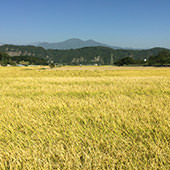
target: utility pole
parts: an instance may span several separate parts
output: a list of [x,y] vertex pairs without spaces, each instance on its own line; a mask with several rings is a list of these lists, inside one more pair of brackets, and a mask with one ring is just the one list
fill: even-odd
[[114,63],[114,60],[113,55],[111,52],[110,64],[111,65],[115,64]]

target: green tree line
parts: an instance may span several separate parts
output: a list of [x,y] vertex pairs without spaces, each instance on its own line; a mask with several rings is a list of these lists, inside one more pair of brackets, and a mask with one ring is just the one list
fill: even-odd
[[[170,51],[166,49],[160,48],[156,48],[145,50],[131,50],[119,49],[115,49],[104,47],[87,47],[78,49],[62,50],[46,50],[41,47],[27,46],[26,46],[3,45],[5,46],[0,46],[1,55],[0,58],[1,65],[11,64],[12,65],[19,63],[22,61],[26,61],[29,64],[44,65],[49,64],[49,61],[53,61],[53,63],[61,64],[76,65],[82,64],[86,65],[90,64],[109,65],[114,65],[112,64],[121,65],[135,65],[133,64],[140,65],[168,65],[169,63],[169,55]],[[5,54],[8,53],[9,55]]]

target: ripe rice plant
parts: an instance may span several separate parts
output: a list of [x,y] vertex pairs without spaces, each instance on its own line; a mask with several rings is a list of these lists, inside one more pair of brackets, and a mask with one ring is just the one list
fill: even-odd
[[0,169],[43,169],[68,169],[72,170],[83,169],[127,169],[169,169],[170,161],[170,68],[117,67],[101,66],[94,66],[70,67],[66,66],[53,69],[38,67],[0,67]]

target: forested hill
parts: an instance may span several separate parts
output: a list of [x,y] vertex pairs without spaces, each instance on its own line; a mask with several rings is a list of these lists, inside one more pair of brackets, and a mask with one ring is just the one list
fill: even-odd
[[12,57],[21,56],[28,56],[46,59],[47,60],[52,60],[57,63],[66,64],[91,64],[95,63],[104,64],[110,64],[111,60],[111,59],[115,61],[114,62],[118,60],[126,57],[130,57],[136,60],[142,60],[151,56],[154,56],[166,49],[160,48],[156,48],[144,50],[131,50],[119,49],[115,49],[104,47],[86,47],[78,49],[62,50],[45,50],[45,49],[41,47],[30,46],[26,46],[6,45],[2,45],[4,46],[0,46],[0,52],[5,52]]
[[0,52],[6,52],[8,55],[13,56],[34,56],[36,57],[43,58],[47,55],[47,51],[43,48],[41,47],[29,46],[25,46],[9,45],[4,45],[0,46]]
[[155,48],[147,50],[125,50],[117,49],[115,50],[111,48],[101,47],[86,47],[84,48],[68,50],[48,50],[48,53],[51,58],[55,61],[61,63],[72,63],[74,64],[79,63],[86,64],[93,63],[106,64],[110,64],[111,59],[112,57],[114,61],[127,57],[130,57],[136,60],[142,60],[151,56],[157,55],[160,51],[164,50],[166,49],[160,48]]

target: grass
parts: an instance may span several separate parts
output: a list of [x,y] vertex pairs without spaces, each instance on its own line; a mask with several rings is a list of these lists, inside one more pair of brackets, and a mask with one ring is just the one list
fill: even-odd
[[73,170],[82,169],[137,169],[169,169],[170,161],[170,68],[146,68],[138,67],[132,68],[106,67],[84,67],[62,67],[54,69],[42,69],[42,67],[30,67],[26,68],[10,67],[0,67],[0,169],[39,169],[69,169]]

